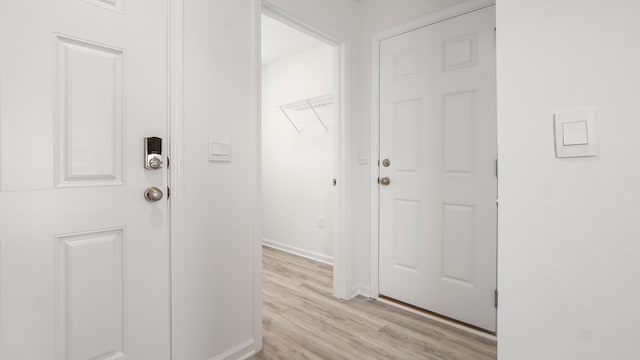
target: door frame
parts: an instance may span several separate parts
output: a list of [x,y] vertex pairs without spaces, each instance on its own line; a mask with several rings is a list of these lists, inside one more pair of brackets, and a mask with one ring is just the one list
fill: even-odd
[[372,38],[371,67],[371,109],[370,132],[370,152],[371,156],[370,179],[371,188],[370,195],[370,228],[371,238],[370,246],[371,250],[370,257],[370,298],[379,299],[379,212],[380,208],[378,179],[379,175],[379,167],[378,162],[380,147],[380,82],[380,41],[387,39],[443,21],[488,7],[497,5],[495,0],[470,0],[406,23],[374,34]]
[[[350,89],[349,79],[350,43],[340,35],[330,34],[315,27],[268,0],[256,0],[260,6],[260,14],[264,14],[319,40],[333,48],[334,56],[334,88],[335,100],[334,105],[334,134],[334,161],[335,177],[337,181],[337,203],[332,206],[334,213],[332,218],[337,219],[332,236],[333,244],[333,295],[340,299],[348,299],[352,297],[351,284],[351,232],[350,199],[351,187],[349,162],[351,146],[350,127]],[[262,74],[259,42],[257,55],[258,59],[258,96],[261,96],[261,82]],[[258,149],[259,172],[261,170],[261,145]],[[258,181],[258,192],[260,197],[262,182],[259,174]],[[261,135],[261,118],[258,114],[258,130]],[[262,241],[261,229],[259,236],[256,240],[261,247]],[[262,214],[258,214],[258,226],[261,226]],[[260,31],[261,20],[258,16],[258,31]],[[260,134],[257,140],[260,145]]]
[[168,74],[169,78],[168,101],[168,151],[170,162],[168,187],[172,190],[169,199],[170,275],[170,322],[171,330],[170,359],[176,358],[176,343],[182,343],[176,339],[180,337],[182,333],[176,326],[181,323],[177,318],[177,313],[176,309],[181,302],[179,287],[179,269],[183,269],[183,243],[185,226],[184,221],[184,211],[185,207],[182,195],[184,191],[184,168],[184,146],[185,142],[184,131],[184,0],[168,0]]

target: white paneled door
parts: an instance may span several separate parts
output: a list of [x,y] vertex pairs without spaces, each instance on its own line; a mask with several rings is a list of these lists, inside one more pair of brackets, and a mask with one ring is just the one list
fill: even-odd
[[496,175],[497,140],[496,117],[496,99],[495,22],[494,7],[489,7],[380,41],[380,143],[379,294],[387,296],[490,331],[496,331],[496,310],[494,304],[494,292],[496,285],[497,180]]
[[148,202],[143,196],[145,189],[154,185],[166,193],[167,169],[145,170],[143,166],[143,137],[155,136],[167,139],[167,5],[165,0],[1,0],[0,9],[0,360],[63,360],[168,359],[170,355],[170,333],[168,208],[166,196],[158,202]]

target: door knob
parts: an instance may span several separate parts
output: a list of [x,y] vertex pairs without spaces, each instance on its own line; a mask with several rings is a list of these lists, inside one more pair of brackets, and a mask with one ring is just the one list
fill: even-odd
[[390,184],[390,178],[388,177],[383,177],[379,179],[379,184],[387,186]]
[[385,167],[389,167],[391,163],[389,159],[385,159],[382,161],[382,165]]
[[144,195],[145,199],[150,202],[155,202],[161,200],[163,197],[163,193],[159,188],[155,187],[150,187],[145,190]]

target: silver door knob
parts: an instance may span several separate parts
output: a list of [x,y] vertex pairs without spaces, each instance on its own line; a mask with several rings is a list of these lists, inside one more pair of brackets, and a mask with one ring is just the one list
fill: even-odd
[[385,167],[389,167],[391,163],[389,159],[385,159],[382,161],[382,165]]
[[388,177],[383,177],[379,179],[380,186],[381,185],[383,185],[388,186],[390,183],[390,178]]
[[145,199],[150,202],[155,202],[161,200],[163,197],[163,193],[159,188],[155,187],[150,187],[145,190],[144,195]]

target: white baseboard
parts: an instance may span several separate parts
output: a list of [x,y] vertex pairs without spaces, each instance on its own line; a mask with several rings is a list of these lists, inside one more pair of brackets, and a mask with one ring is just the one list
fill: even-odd
[[319,253],[312,251],[307,250],[286,244],[269,239],[263,238],[263,245],[269,247],[286,252],[320,262],[331,265],[333,265],[333,257],[328,255]]
[[360,283],[353,286],[350,299],[355,298],[353,297],[359,296],[370,297],[370,290],[369,286]]
[[242,342],[209,360],[243,360],[248,358],[255,354],[255,349],[254,338]]

